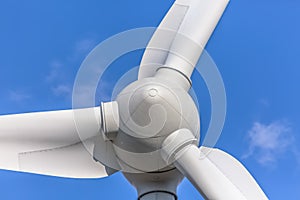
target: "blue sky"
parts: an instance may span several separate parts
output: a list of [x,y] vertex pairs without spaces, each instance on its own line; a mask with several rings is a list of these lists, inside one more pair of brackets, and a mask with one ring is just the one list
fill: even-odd
[[[268,0],[236,1],[232,0],[219,25],[208,44],[206,49],[219,67],[226,88],[228,108],[225,126],[217,147],[225,150],[241,160],[256,178],[270,199],[300,199],[300,119],[299,115],[300,111],[300,61],[299,57],[300,33],[300,2],[295,0]],[[25,1],[5,0],[0,2],[0,114],[17,113],[46,110],[71,109],[71,95],[73,82],[81,63],[90,50],[103,40],[119,32],[140,27],[157,26],[173,2],[172,0],[130,1],[117,0],[113,1],[45,1],[31,0]],[[101,180],[75,180],[49,177],[5,171],[0,171],[0,199],[88,199],[136,199],[136,192],[119,173]],[[193,78],[199,97],[204,96],[201,104],[204,132],[209,118],[209,112],[205,88],[201,92],[201,78],[194,74]],[[119,68],[106,73],[115,80],[131,67],[139,63],[141,52],[119,63]],[[203,199],[186,179],[178,189],[179,199]],[[105,93],[109,94],[111,89],[107,86],[99,100],[105,100]]]

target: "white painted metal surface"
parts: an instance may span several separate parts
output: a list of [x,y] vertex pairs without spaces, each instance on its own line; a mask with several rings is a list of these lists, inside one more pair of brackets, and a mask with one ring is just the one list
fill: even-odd
[[140,65],[139,79],[154,76],[158,68],[163,66],[172,68],[181,72],[188,78],[190,77],[197,62],[205,46],[219,21],[229,1],[230,0],[177,0],[173,5],[157,29],[147,47]]
[[225,152],[218,149],[203,147],[198,148],[196,145],[191,145],[176,154],[175,165],[193,184],[203,196],[206,199],[217,199],[246,200],[266,200],[268,199],[247,169],[237,160]]
[[[57,111],[33,113],[0,116],[0,168],[10,170],[43,174],[54,176],[80,178],[95,178],[102,177],[107,175],[103,166],[95,162],[81,142],[76,129],[76,125],[74,120],[74,110],[64,110],[62,111]],[[81,122],[85,123],[86,139],[90,147],[93,148],[92,138],[98,134],[100,129],[100,112],[99,108],[89,108],[75,111],[80,113]],[[86,117],[92,111],[97,121]]]

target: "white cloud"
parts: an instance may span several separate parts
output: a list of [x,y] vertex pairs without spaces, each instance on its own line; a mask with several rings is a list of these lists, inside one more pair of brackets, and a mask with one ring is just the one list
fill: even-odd
[[59,61],[55,60],[50,63],[50,69],[51,67],[50,71],[46,77],[45,81],[46,80],[48,82],[53,82],[57,80],[59,80],[63,78],[62,67],[63,69],[63,63]]
[[70,97],[72,92],[72,88],[69,86],[72,84],[67,83],[68,77],[67,79],[67,74],[65,71],[66,69],[64,63],[60,61],[55,60],[50,63],[50,70],[45,79],[46,81],[49,85],[51,89],[53,95],[58,96],[67,97],[69,98]]
[[299,149],[295,146],[294,146],[293,150],[292,150],[294,154],[296,157],[297,163],[298,161],[298,165],[300,168],[300,153]]
[[275,164],[282,155],[288,151],[292,151],[292,147],[294,146],[294,139],[290,125],[288,123],[281,121],[277,121],[269,124],[263,124],[259,122],[255,122],[252,127],[247,134],[247,138],[249,141],[249,149],[247,153],[242,158],[254,157],[260,164],[265,165]]
[[31,95],[28,94],[23,92],[17,91],[11,91],[13,90],[9,91],[9,99],[15,102],[21,102],[31,98]]
[[[82,56],[88,53],[95,45],[96,44],[94,40],[89,38],[86,38],[75,42],[73,49],[70,53],[70,57],[65,59],[66,60],[53,60],[50,64],[50,68],[49,72],[46,76],[45,79],[47,83],[50,87],[53,95],[57,96],[68,97],[66,98],[72,97],[72,89],[73,91],[71,80],[72,80],[69,75],[70,70],[65,66],[78,66],[78,62],[77,64],[79,57],[81,61]],[[86,94],[90,92],[85,89],[81,95],[80,93],[80,98],[82,102],[86,102],[87,100]]]
[[57,96],[70,96],[72,91],[71,87],[67,85],[62,85],[64,84],[60,85],[59,85],[53,88],[52,89],[53,94]]
[[95,40],[90,37],[88,37],[77,41],[74,46],[73,49],[73,51],[67,59],[70,62],[78,62],[83,60],[88,54],[97,44],[96,40]]
[[75,53],[86,53],[92,49],[95,45],[95,41],[93,39],[85,38],[87,39],[83,39],[77,42],[76,41],[75,48]]
[[262,106],[266,107],[270,107],[270,103],[267,99],[263,98],[259,100],[259,102]]

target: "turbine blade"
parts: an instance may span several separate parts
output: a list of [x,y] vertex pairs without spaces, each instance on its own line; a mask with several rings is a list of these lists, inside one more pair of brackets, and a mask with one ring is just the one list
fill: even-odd
[[199,149],[195,145],[191,145],[176,158],[175,165],[193,184],[206,199],[224,199],[243,200],[241,199],[250,200],[255,199],[266,200],[268,199],[260,187],[252,176],[240,162],[225,152],[218,149],[203,147]]
[[205,46],[214,30],[224,11],[229,1],[230,0],[176,0],[175,2],[157,29],[149,43],[146,49],[141,62],[139,73],[139,79],[154,76],[157,70],[162,66],[174,69],[183,73],[186,77],[190,77],[197,62]]
[[[9,170],[42,174],[54,176],[76,178],[95,178],[102,177],[107,175],[102,165],[93,160],[93,156],[89,153],[94,145],[94,138],[99,133],[100,127],[100,107],[96,108],[90,108],[74,110],[69,110],[42,112],[35,113],[17,114],[0,116],[0,169],[5,169]],[[81,125],[84,124],[86,134],[85,138],[79,138],[77,131],[74,112],[78,112],[76,115]],[[90,117],[93,112],[95,117]]]

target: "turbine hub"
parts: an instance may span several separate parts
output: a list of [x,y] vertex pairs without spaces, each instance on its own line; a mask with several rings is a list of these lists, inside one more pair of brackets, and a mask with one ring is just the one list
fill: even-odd
[[160,78],[155,77],[153,78],[146,78],[135,82],[126,87],[118,96],[116,100],[118,104],[119,116],[119,132],[113,140],[114,149],[117,156],[121,161],[122,168],[131,172],[142,172],[159,171],[169,167],[162,158],[161,153],[163,141],[172,133],[177,130],[185,128],[191,130],[198,142],[200,137],[200,127],[198,111],[193,100],[185,90],[177,84]]

